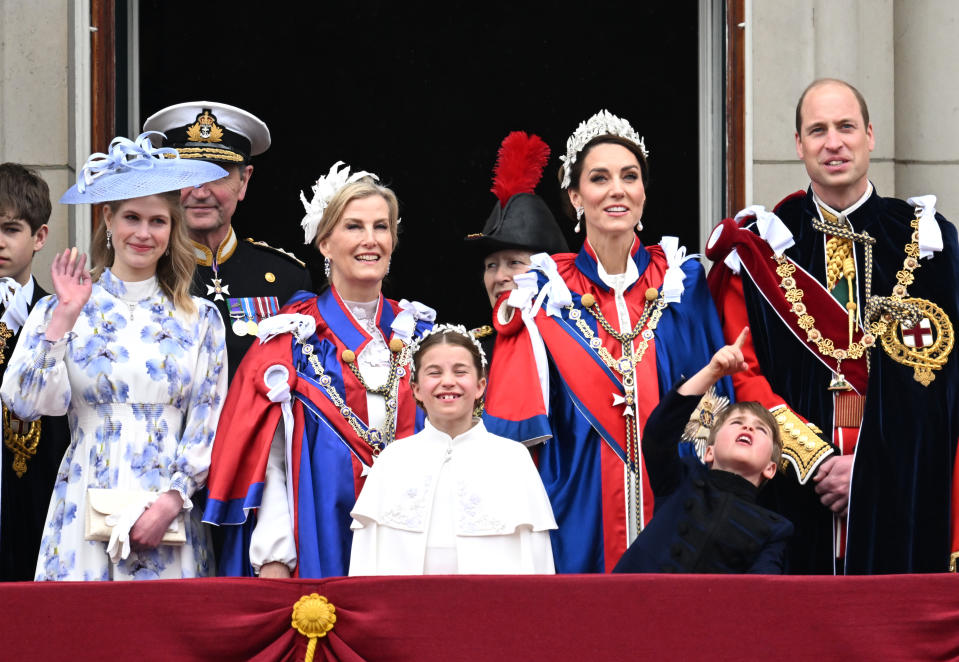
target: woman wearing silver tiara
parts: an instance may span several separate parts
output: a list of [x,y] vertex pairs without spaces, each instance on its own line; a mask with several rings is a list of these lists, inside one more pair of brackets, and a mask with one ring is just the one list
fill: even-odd
[[478,340],[463,327],[446,324],[435,326],[413,349],[412,394],[427,413],[425,430],[394,443],[379,456],[351,513],[354,531],[350,575],[445,574],[553,574],[554,568],[548,530],[557,528],[545,491],[528,452],[520,444],[489,433],[482,422],[473,416],[486,388],[486,359]]
[[[380,290],[397,242],[398,206],[395,194],[368,172],[351,173],[340,161],[314,185],[312,202],[301,196],[307,213],[302,222],[306,243],[313,243],[324,256],[330,286],[319,294],[298,292],[282,311],[259,327],[260,342],[249,350],[235,376],[216,436],[205,521],[229,526],[221,567],[223,574],[248,574],[249,565],[262,576],[321,577],[347,575],[351,542],[349,513],[374,458],[395,438],[411,435],[422,426],[422,413],[418,411],[409,386],[410,343],[431,325],[436,313],[419,303],[384,299]],[[258,509],[255,519],[247,516],[250,509]]]
[[227,388],[224,327],[218,311],[208,301],[188,295],[195,262],[184,227],[179,189],[219,179],[226,171],[211,163],[180,160],[173,149],[153,149],[147,132],[133,141],[116,137],[107,154],[93,154],[60,202],[70,204],[104,202],[103,219],[93,239],[93,271],[85,271],[86,256],[73,249],[57,255],[51,268],[55,294],[40,301],[28,317],[0,389],[4,403],[22,419],[68,413],[72,441],[62,461],[50,503],[37,566],[36,580],[111,580],[197,577],[212,574],[208,535],[190,499],[206,480],[214,431]]
[[[659,245],[645,246],[639,236],[648,180],[647,152],[643,140],[626,121],[604,110],[582,123],[568,140],[559,177],[579,225],[586,225],[586,239],[580,253],[533,256],[533,272],[515,277],[519,287],[493,311],[498,334],[492,374],[511,374],[512,380],[494,379],[486,402],[486,423],[491,432],[532,444],[549,439],[539,452],[538,465],[560,528],[552,536],[557,573],[610,571],[653,513],[653,488],[645,476],[640,449],[642,427],[653,408],[679,378],[696,373],[724,342],[701,265],[672,237],[664,237]],[[719,387],[730,393],[728,380]]]

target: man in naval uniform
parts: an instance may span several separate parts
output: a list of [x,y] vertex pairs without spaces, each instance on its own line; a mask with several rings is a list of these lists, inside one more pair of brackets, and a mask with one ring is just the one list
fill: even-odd
[[260,241],[238,238],[232,226],[232,218],[238,203],[244,199],[254,170],[249,158],[264,152],[270,145],[270,133],[265,123],[242,109],[222,103],[201,101],[177,104],[158,111],[146,120],[143,130],[164,132],[163,145],[176,148],[182,158],[200,159],[216,163],[230,173],[220,180],[182,190],[181,197],[186,214],[186,225],[196,253],[197,265],[192,290],[193,295],[206,297],[216,304],[226,324],[229,376],[231,381],[241,359],[256,337],[259,322],[277,312],[297,290],[312,290],[311,280],[303,262],[291,254]]
[[[498,198],[481,232],[468,235],[465,240],[474,259],[483,258],[483,282],[492,308],[501,295],[517,287],[512,277],[530,270],[532,255],[543,252],[550,254],[568,252],[567,242],[551,211],[541,197],[534,193],[550,150],[539,137],[521,132],[513,132],[504,139],[499,152],[499,162],[523,163],[525,167],[504,172],[499,163],[494,170],[493,191]],[[490,363],[495,342],[495,332],[489,324],[470,331],[479,340]]]
[[959,249],[955,227],[935,212],[935,196],[900,199],[880,197],[867,175],[874,137],[865,100],[855,88],[841,80],[823,79],[810,84],[797,103],[795,144],[811,181],[810,188],[785,198],[771,214],[754,206],[713,230],[706,253],[716,264],[709,279],[728,341],[748,325],[752,333],[744,353],[751,369],[733,377],[737,400],[758,400],[772,410],[781,427],[790,469],[770,482],[764,500],[769,507],[790,519],[797,529],[787,551],[787,573],[885,573],[946,571],[950,564],[951,493],[959,425],[959,364],[955,355],[953,323],[959,313]]
[[[30,581],[34,579],[41,538],[52,491],[61,460],[69,444],[70,436],[66,416],[44,417],[34,421],[20,421],[4,406],[2,410],[2,470],[0,484],[0,581]],[[0,378],[19,338],[19,332],[29,312],[39,299],[47,295],[32,275],[32,258],[46,241],[51,207],[48,185],[36,172],[14,163],[0,164]]]

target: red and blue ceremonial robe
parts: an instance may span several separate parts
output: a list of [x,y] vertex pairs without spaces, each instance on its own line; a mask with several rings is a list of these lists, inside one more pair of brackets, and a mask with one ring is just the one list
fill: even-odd
[[[508,324],[500,324],[499,303],[494,315],[498,330],[484,420],[488,429],[495,434],[528,443],[548,438],[538,455],[538,467],[560,527],[551,536],[557,573],[607,572],[612,569],[630,543],[625,466],[627,462],[627,420],[621,400],[625,392],[618,374],[608,367],[577,326],[575,319],[583,320],[615,359],[622,357],[622,344],[605,332],[580,301],[584,294],[591,294],[614,329],[619,325],[614,293],[600,278],[596,255],[587,240],[579,254],[559,254],[552,257],[558,273],[569,290],[573,302],[558,315],[548,315],[544,306],[532,318],[545,346],[548,365],[536,365],[533,337],[517,313]],[[638,430],[675,381],[698,372],[724,343],[716,311],[706,284],[702,265],[690,258],[681,264],[683,290],[680,301],[667,304],[635,372]],[[637,237],[629,253],[640,277],[623,293],[632,325],[641,317],[649,288],[661,291],[669,264],[661,246],[643,246]],[[636,506],[643,525],[654,515],[653,496],[643,467]],[[542,392],[540,374],[548,369],[548,395]],[[717,387],[722,394],[732,395],[728,378]],[[538,272],[540,289],[548,283],[548,277]],[[636,349],[644,339],[642,333],[633,342]]]
[[[229,527],[219,568],[224,575],[250,575],[248,552],[254,518],[248,514],[260,506],[271,443],[281,419],[281,407],[267,395],[270,390],[264,378],[267,370],[277,365],[286,368],[292,401],[293,431],[290,451],[294,534],[298,564],[293,576],[315,578],[347,575],[352,541],[350,512],[363,485],[365,471],[373,462],[373,448],[355,432],[328,390],[333,389],[362,422],[368,421],[366,390],[342,359],[343,351],[349,349],[358,357],[371,338],[348,310],[332,286],[318,295],[299,291],[279,313],[297,313],[314,318],[316,331],[308,340],[331,382],[328,388],[321,384],[302,347],[290,332],[251,347],[238,368],[221,415],[214,444],[204,522]],[[408,366],[399,379],[395,438],[410,436],[422,428],[423,416],[412,396]],[[375,322],[388,343],[392,336],[391,324],[400,310],[398,303],[381,296]],[[416,331],[417,337],[432,324],[418,321]]]

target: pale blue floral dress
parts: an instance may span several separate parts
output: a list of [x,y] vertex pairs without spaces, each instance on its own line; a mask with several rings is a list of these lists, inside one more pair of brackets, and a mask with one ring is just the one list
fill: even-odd
[[[176,311],[155,280],[123,283],[107,269],[93,287],[92,294],[70,334],[53,343],[43,337],[57,300],[55,295],[41,299],[28,317],[0,388],[0,395],[8,408],[24,419],[68,413],[72,441],[62,461],[48,511],[36,572],[36,580],[103,580],[206,577],[214,567],[208,533],[200,521],[201,508],[192,508],[191,496],[206,483],[216,423],[227,389],[224,325],[212,303],[194,296],[197,313],[191,316]],[[85,494],[88,487],[180,492],[187,510],[185,546],[162,545],[112,564],[104,542],[84,541]]]

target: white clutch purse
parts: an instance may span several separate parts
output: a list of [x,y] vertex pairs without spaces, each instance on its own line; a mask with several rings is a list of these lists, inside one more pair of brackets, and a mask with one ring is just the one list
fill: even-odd
[[[156,499],[158,493],[142,490],[133,490],[88,488],[86,493],[85,540],[109,542],[118,518],[126,511],[138,508],[142,510]],[[184,513],[180,512],[163,535],[161,544],[170,545],[182,545],[186,542]]]

